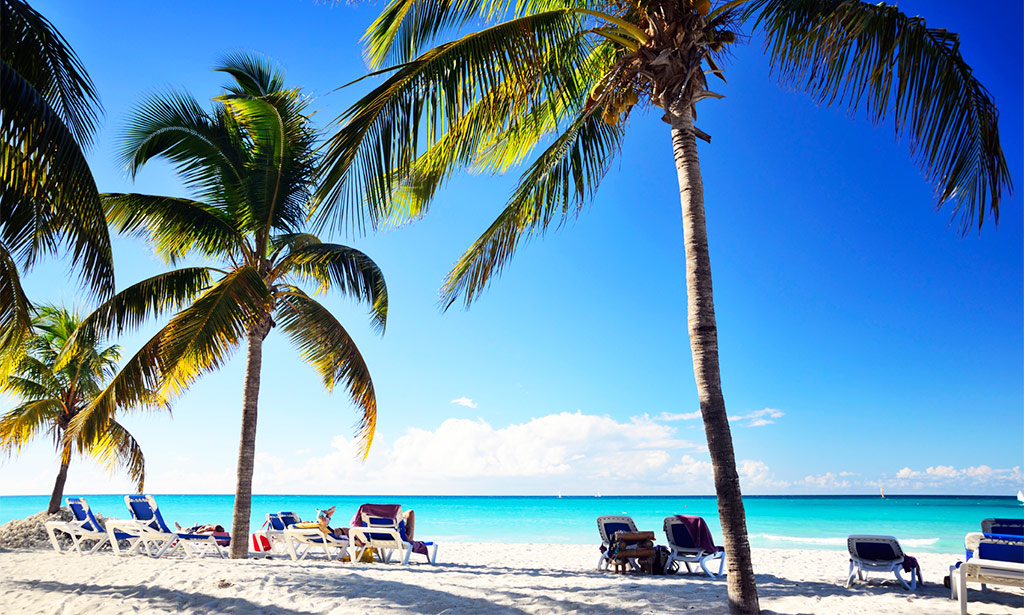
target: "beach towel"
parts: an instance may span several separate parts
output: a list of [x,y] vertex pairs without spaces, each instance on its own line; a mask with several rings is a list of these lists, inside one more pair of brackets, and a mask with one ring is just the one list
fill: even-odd
[[411,544],[413,553],[423,554],[429,558],[429,554],[426,543],[422,541],[409,540],[406,534],[404,520],[400,518],[401,510],[401,506],[397,505],[384,505],[364,504],[359,507],[351,522],[351,526],[358,527],[363,527],[362,515],[392,519],[396,519],[398,523],[399,534],[402,540]]
[[[716,553],[724,551],[723,547],[715,545],[710,530],[702,517],[687,515],[674,515],[682,523],[689,534],[693,543],[692,548],[698,548],[707,553]],[[688,546],[680,544],[681,548]]]
[[904,554],[904,559],[902,565],[904,572],[911,572],[916,570],[917,579],[919,584],[923,583],[920,566],[917,559],[914,557]]

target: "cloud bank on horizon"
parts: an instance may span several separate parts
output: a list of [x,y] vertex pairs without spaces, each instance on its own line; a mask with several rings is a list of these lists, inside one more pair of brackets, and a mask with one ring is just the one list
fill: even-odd
[[[391,442],[377,442],[366,461],[359,461],[354,440],[344,434],[334,435],[327,448],[315,446],[290,451],[257,453],[254,480],[254,493],[322,494],[332,491],[365,494],[584,494],[713,495],[713,471],[705,443],[681,438],[674,423],[699,418],[699,413],[634,416],[625,421],[578,411],[543,415],[521,423],[495,427],[485,419],[446,418],[434,429],[410,428]],[[918,469],[903,467],[875,477],[847,471],[781,477],[763,460],[740,458],[737,463],[744,494],[798,494],[873,493],[881,486],[893,493],[1012,493],[1024,480],[1020,467],[994,468],[984,465],[959,468],[947,464]],[[196,468],[187,457],[178,457],[171,468],[162,467],[159,458],[151,461],[146,491],[161,493],[231,493],[234,483],[234,468]],[[120,476],[109,477],[96,466],[79,462],[72,490],[82,493],[104,493],[131,490]],[[0,480],[0,494],[38,494],[40,484],[48,484],[50,468],[40,469],[39,476],[5,474]],[[786,415],[780,410],[768,408],[731,417],[736,425],[763,427]],[[461,399],[452,402],[471,407]]]

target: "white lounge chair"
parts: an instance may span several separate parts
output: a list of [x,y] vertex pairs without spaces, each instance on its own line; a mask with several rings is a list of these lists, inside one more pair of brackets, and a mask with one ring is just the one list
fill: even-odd
[[960,611],[961,615],[967,615],[967,582],[981,583],[984,590],[987,584],[1024,587],[1024,537],[1020,536],[974,533],[966,534],[965,543],[969,556],[965,562],[952,566],[950,570],[951,599],[959,597]]
[[[274,540],[280,540],[286,551],[293,560],[303,560],[314,547],[322,548],[329,559],[335,558],[340,559],[348,555],[349,538],[337,537],[323,532],[317,523],[311,527],[299,528],[295,526],[301,522],[296,514],[288,512],[282,512],[275,515],[271,514],[267,516],[270,526],[275,529],[276,536],[268,532],[273,546]],[[335,549],[339,552],[332,556],[331,549]]]
[[[362,527],[354,526],[349,529],[349,539],[353,549],[352,561],[360,561],[363,554],[368,550],[374,549],[380,561],[387,563],[391,561],[392,554],[397,551],[403,552],[402,565],[408,564],[414,545],[406,538],[402,511],[400,506],[394,506],[395,512],[393,517],[384,517],[361,513]],[[423,542],[427,549],[428,563],[436,564],[438,545],[433,542]]]
[[[664,528],[670,551],[670,557],[667,565],[671,566],[673,562],[683,562],[688,572],[693,572],[690,564],[698,564],[709,577],[721,576],[723,571],[726,558],[725,550],[715,546],[709,528],[702,518],[694,516],[669,516],[664,519]],[[716,559],[720,562],[717,573],[713,572],[706,565]],[[689,519],[689,524],[682,519]]]
[[[611,562],[607,555],[610,549],[615,534],[620,531],[631,532],[637,532],[637,526],[631,517],[623,515],[607,515],[597,517],[597,525],[602,541],[601,554],[597,566],[598,570],[607,569]],[[635,562],[630,563],[635,567]]]
[[867,572],[876,572],[893,573],[905,589],[916,590],[918,579],[917,569],[912,570],[910,584],[902,577],[901,572],[906,557],[897,539],[891,536],[867,535],[850,535],[848,539],[848,548],[850,556],[850,570],[846,587],[851,587],[855,577],[859,580],[865,580]]
[[[76,519],[68,522],[60,521],[45,522],[45,526],[52,546],[59,553],[67,553],[74,552],[81,555],[94,553],[110,541],[129,540],[133,549],[138,545],[138,537],[116,531],[112,538],[99,523],[84,498],[78,497],[66,497],[66,503]],[[68,534],[72,540],[72,547],[64,552],[55,533],[59,531]],[[95,541],[94,545],[88,550],[83,550],[83,541]]]
[[284,534],[284,530],[297,523],[301,522],[299,516],[293,512],[266,513],[267,521],[264,532],[270,544],[270,551],[283,551],[290,554],[289,546]]
[[172,531],[164,520],[153,497],[148,495],[126,495],[125,501],[133,518],[128,520],[107,519],[107,531],[111,538],[112,547],[115,553],[120,553],[116,541],[112,539],[117,528],[125,533],[136,536],[145,548],[148,555],[158,558],[162,556],[174,547],[180,546],[189,557],[199,554],[198,548],[205,547],[223,558],[225,554],[221,549],[216,537],[210,534],[196,534]]

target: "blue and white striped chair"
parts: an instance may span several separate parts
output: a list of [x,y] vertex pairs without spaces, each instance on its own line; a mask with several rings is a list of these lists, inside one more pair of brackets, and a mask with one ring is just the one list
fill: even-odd
[[[120,528],[125,533],[136,535],[142,543],[148,555],[158,558],[162,556],[174,547],[180,546],[188,556],[198,555],[197,547],[207,547],[221,557],[226,557],[215,537],[209,534],[195,534],[174,531],[170,529],[164,520],[153,497],[149,495],[126,495],[125,500],[133,520],[108,520],[107,525],[108,535]],[[119,553],[116,542],[112,540],[114,551]]]
[[[67,497],[66,502],[76,519],[68,522],[60,521],[45,522],[45,526],[52,546],[59,553],[67,553],[74,552],[81,555],[94,553],[111,540],[128,540],[133,550],[140,545],[138,537],[121,532],[116,532],[112,535],[107,533],[99,523],[84,498],[78,497]],[[72,547],[66,551],[62,550],[56,534],[59,531],[68,534],[72,540]],[[95,541],[94,545],[89,550],[83,550],[82,541]]]

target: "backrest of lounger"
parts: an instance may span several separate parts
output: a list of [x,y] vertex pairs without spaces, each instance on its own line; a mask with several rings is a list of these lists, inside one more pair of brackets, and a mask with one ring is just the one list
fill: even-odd
[[273,531],[283,531],[286,527],[280,518],[279,514],[271,513],[267,513],[266,516],[268,524],[269,529]]
[[696,549],[698,548],[693,538],[685,525],[677,519],[670,519],[665,520],[665,526],[666,536],[668,540],[673,546],[684,549]]
[[977,554],[979,558],[990,560],[1021,563],[1024,564],[1024,541],[1017,541],[998,539],[986,537],[979,542]]
[[[374,527],[390,529],[398,529],[398,525],[394,519],[383,517],[377,517],[363,514],[362,517],[364,525],[369,528],[374,528]],[[386,541],[393,540],[394,536],[390,533],[371,533],[366,534],[371,540]]]
[[165,522],[157,506],[154,498],[149,495],[127,495],[125,499],[134,519],[149,526],[153,529],[167,533],[172,533]]
[[856,535],[848,537],[848,549],[851,555],[863,560],[883,562],[890,561],[902,560],[904,555],[898,541],[892,536]]
[[981,521],[982,532],[986,534],[995,534],[1024,536],[1024,519],[992,518]]
[[67,497],[66,502],[74,515],[76,520],[81,523],[82,528],[89,531],[102,531],[98,522],[95,518],[88,506],[84,498],[78,497]]
[[300,516],[293,512],[289,512],[283,511],[276,514],[283,526],[285,526],[281,529],[285,529],[291,526],[301,522]]
[[602,541],[605,545],[609,545],[613,536],[619,531],[632,532],[636,532],[637,530],[635,523],[630,517],[622,515],[610,515],[608,516],[602,516],[597,518],[597,524]]

